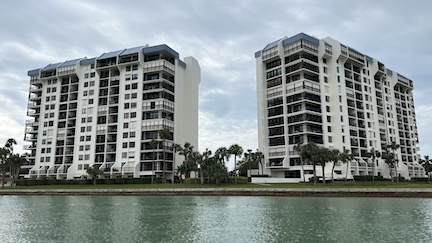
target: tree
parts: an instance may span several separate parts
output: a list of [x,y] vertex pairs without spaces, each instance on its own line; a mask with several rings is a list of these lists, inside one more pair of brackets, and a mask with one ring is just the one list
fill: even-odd
[[307,158],[305,158],[303,153],[302,152],[304,145],[303,146],[300,142],[295,145],[294,144],[294,149],[298,154],[300,158],[301,166],[303,181],[304,182],[306,182],[305,176],[304,165],[304,160]]
[[353,154],[348,150],[346,149],[341,153],[339,155],[339,161],[340,161],[347,164],[346,171],[345,181],[347,181],[348,174],[349,168],[349,162],[354,159],[354,158]]
[[149,143],[149,144],[152,149],[152,169],[151,182],[153,185],[154,181],[154,171],[155,155],[155,148],[157,148],[158,144],[158,142],[154,139],[152,139]]
[[431,183],[432,169],[432,160],[428,158],[430,157],[429,156],[425,156],[423,157],[425,158],[420,160],[420,164],[424,167],[425,171],[428,176],[428,182]]
[[314,155],[316,152],[318,148],[318,146],[312,143],[308,143],[302,146],[301,155],[299,155],[303,157],[304,162],[312,163],[313,168],[314,180],[314,185],[315,187],[317,183],[316,166],[316,161],[314,157]]
[[383,154],[382,157],[384,159],[385,163],[387,163],[389,167],[390,171],[391,179],[392,182],[394,182],[393,171],[394,166],[395,168],[396,159],[395,161],[395,156],[392,152],[388,151],[385,151],[387,152]]
[[184,170],[185,179],[189,177],[189,171],[188,166],[187,166],[189,162],[188,163],[188,158],[193,151],[193,149],[194,147],[189,143],[187,141],[182,149],[180,145],[178,149],[180,155],[183,155],[185,158],[183,162]]
[[166,181],[165,175],[166,167],[166,139],[172,139],[171,133],[169,129],[165,128],[161,130],[159,130],[159,136],[162,140],[163,156],[163,170],[162,183],[165,183]]
[[19,175],[19,174],[21,167],[22,166],[28,162],[27,158],[25,155],[13,154],[8,159],[8,163],[10,168],[10,172],[11,184],[14,184]]
[[[254,157],[257,162],[258,162],[259,166],[261,169],[261,173],[264,174],[263,163],[263,153],[257,150],[254,154]],[[258,175],[259,173],[259,167],[258,169]]]
[[[1,168],[2,172],[2,188],[4,188],[6,176],[6,165],[8,161],[8,160],[13,154],[13,145],[16,145],[17,143],[15,139],[11,138],[9,138],[5,144],[6,145],[2,148],[0,148],[0,162],[2,166]],[[9,172],[11,171],[11,167],[10,166]]]
[[373,148],[371,148],[371,149],[368,153],[368,157],[371,158],[372,162],[372,181],[374,181],[375,173],[375,168],[377,164],[375,162],[376,159],[381,157],[381,153]]
[[214,156],[220,163],[225,164],[225,160],[228,160],[230,156],[229,150],[225,147],[221,147],[219,148],[215,151],[215,155]]
[[334,171],[336,163],[339,161],[340,153],[340,151],[336,149],[333,149],[328,151],[329,157],[329,162],[331,161],[333,162],[331,175],[332,177],[332,183],[334,183]]
[[102,174],[103,174],[103,171],[96,167],[96,165],[92,165],[94,166],[87,168],[86,173],[87,171],[87,174],[91,176],[93,180],[93,185],[96,185],[97,179],[97,177]]
[[[179,153],[182,149],[181,145],[174,143],[173,143],[171,147],[172,148],[174,153],[173,154],[173,165],[177,164],[176,163],[176,156],[178,151]],[[178,174],[180,175],[179,178],[180,183],[182,183],[181,173]]]
[[230,154],[234,155],[234,170],[236,174],[235,177],[235,184],[237,184],[237,167],[236,160],[237,156],[241,156],[243,152],[243,148],[237,144],[234,144],[230,146],[229,151]]
[[393,155],[393,160],[392,164],[396,165],[395,166],[396,174],[396,178],[397,182],[399,182],[398,165],[398,161],[396,151],[400,146],[400,145],[393,141],[391,144],[386,145],[387,150],[391,150]]

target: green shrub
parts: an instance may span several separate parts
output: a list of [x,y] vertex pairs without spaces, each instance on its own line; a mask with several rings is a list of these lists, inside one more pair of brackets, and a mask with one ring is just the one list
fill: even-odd
[[260,175],[251,175],[251,177],[269,177],[271,176],[267,174],[264,174]]
[[197,178],[186,178],[184,181],[185,184],[199,184],[200,182],[201,181]]
[[[246,177],[237,177],[237,185],[238,184],[247,184],[248,182],[248,178]],[[236,177],[229,177],[229,182],[227,183],[231,184],[235,184],[235,179]]]

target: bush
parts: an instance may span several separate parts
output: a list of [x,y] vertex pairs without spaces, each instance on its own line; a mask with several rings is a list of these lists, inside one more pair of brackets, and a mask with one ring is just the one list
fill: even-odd
[[[247,184],[248,182],[248,178],[246,177],[237,177],[237,185],[238,184]],[[235,179],[236,177],[229,177],[229,182],[227,183],[231,184],[235,184]]]
[[251,175],[251,177],[270,177],[270,175],[264,174],[262,175]]
[[186,178],[184,181],[185,184],[200,184],[200,179],[196,178]]
[[415,182],[428,182],[428,178],[426,177],[414,177],[410,179],[412,180],[410,181]]

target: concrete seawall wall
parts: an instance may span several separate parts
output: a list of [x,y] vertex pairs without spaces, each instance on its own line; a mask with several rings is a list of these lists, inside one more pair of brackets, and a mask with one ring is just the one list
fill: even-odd
[[196,188],[192,189],[52,189],[48,190],[28,189],[13,190],[7,189],[0,190],[0,195],[102,195],[153,195],[192,195],[215,196],[293,196],[334,197],[421,197],[432,198],[432,189],[392,189],[376,188],[372,189],[354,188],[309,188],[305,189],[265,188],[256,188],[252,189],[248,188],[227,189],[209,188],[201,189]]

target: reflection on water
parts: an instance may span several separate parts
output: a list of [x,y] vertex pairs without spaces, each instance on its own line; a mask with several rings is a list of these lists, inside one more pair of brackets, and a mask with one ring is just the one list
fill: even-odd
[[0,241],[5,242],[220,242],[358,242],[432,242],[432,199],[408,198],[340,198],[262,197],[208,196],[0,196]]

